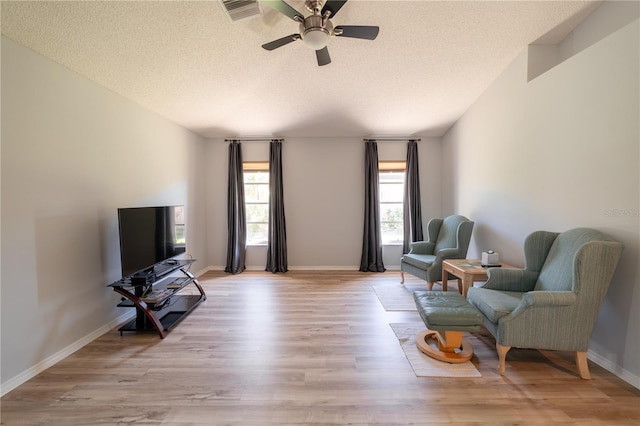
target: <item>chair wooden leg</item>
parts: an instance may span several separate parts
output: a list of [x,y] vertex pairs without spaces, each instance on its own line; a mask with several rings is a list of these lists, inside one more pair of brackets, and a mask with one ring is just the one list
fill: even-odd
[[587,357],[587,352],[576,352],[576,363],[580,377],[586,380],[590,380],[591,378],[588,366]]
[[506,357],[507,353],[511,348],[512,347],[505,346],[498,344],[496,344],[497,351],[499,359],[499,363],[498,370],[501,375],[504,375],[506,368]]
[[404,271],[401,271],[401,279],[400,283],[403,284],[404,284]]
[[429,291],[433,291],[432,290],[434,284],[435,283],[431,281],[427,281],[427,286]]

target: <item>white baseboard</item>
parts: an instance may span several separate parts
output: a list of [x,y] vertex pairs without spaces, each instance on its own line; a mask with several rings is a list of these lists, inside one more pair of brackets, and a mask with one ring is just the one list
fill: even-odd
[[322,270],[351,271],[359,271],[359,266],[353,265],[351,266],[295,266],[289,267],[289,270],[294,271],[312,271],[316,270],[318,271]]
[[594,352],[590,350],[587,353],[587,358],[593,362],[616,376],[638,389],[640,389],[640,377],[630,372],[615,364],[609,360]]
[[[356,265],[352,266],[301,266],[289,267],[290,272],[295,270],[300,271],[327,270],[352,271],[359,271],[359,266]],[[205,268],[204,268],[202,273],[209,271],[224,271],[225,267],[223,266],[210,266]],[[263,265],[261,266],[246,266],[246,271],[265,271],[265,266]]]
[[215,270],[210,267],[206,267],[196,272],[194,272],[194,276],[196,277],[200,277],[203,274],[210,270]]
[[[325,270],[350,271],[359,271],[359,265],[337,266],[319,266],[315,265],[313,266],[289,266],[288,270],[295,271],[302,271]],[[223,266],[209,266],[204,268],[201,273],[209,271],[224,271],[225,267]],[[266,267],[262,266],[246,266],[246,271],[264,271]],[[400,265],[392,265],[390,266],[385,266],[388,271],[400,271]]]
[[16,376],[8,380],[0,385],[0,396],[3,396],[24,383],[75,352],[95,340],[115,327],[131,319],[135,316],[135,312],[127,312],[117,318],[78,340],[54,354],[50,356]]

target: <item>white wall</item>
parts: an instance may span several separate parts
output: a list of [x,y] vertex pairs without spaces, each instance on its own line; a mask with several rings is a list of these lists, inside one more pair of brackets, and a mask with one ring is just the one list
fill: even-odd
[[115,306],[119,299],[106,285],[120,278],[119,245],[117,223],[117,207],[175,204],[185,204],[187,209],[188,252],[203,260],[193,268],[204,268],[207,256],[205,232],[203,175],[198,166],[205,145],[203,139],[49,60],[2,37],[2,127],[1,310],[1,376],[3,393],[25,380],[86,338],[106,331],[116,318],[133,312]]
[[[639,33],[636,7],[635,21],[590,44],[574,55],[527,83],[527,52],[522,53],[464,115],[442,140],[446,175],[443,180],[444,212],[460,212],[477,221],[469,254],[478,257],[483,250],[495,249],[504,261],[523,265],[522,244],[527,234],[539,229],[559,232],[576,227],[590,227],[602,230],[625,244],[625,250],[596,324],[590,346],[589,357],[638,387],[640,382],[640,287],[638,266],[640,232],[639,209],[639,115]],[[571,37],[573,44],[578,34],[589,34],[601,24],[597,16],[596,12]]]
[[[361,138],[285,138],[283,145],[283,178],[289,269],[359,269],[362,245],[364,200],[364,144]],[[210,266],[221,269],[225,266],[227,233],[226,222],[227,144],[220,140],[211,140],[208,144],[206,153],[208,192],[207,216],[210,223],[209,234]],[[418,145],[422,199],[422,212],[425,225],[429,218],[439,216],[441,212],[440,167],[440,138],[424,138]],[[379,160],[406,160],[406,142],[378,142]],[[268,143],[244,142],[242,146],[244,161],[268,161]],[[266,247],[248,247],[246,264],[249,269],[264,269],[266,264]],[[398,269],[401,252],[401,246],[385,246],[383,252],[383,259],[387,269]]]

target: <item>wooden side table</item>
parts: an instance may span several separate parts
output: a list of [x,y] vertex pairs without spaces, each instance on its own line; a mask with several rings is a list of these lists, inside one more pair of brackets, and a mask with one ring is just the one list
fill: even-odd
[[[477,259],[449,259],[442,262],[442,285],[443,291],[447,291],[447,286],[448,276],[447,272],[450,273],[462,281],[461,293],[466,298],[468,290],[472,286],[474,282],[483,281],[487,281],[488,277],[486,267],[481,266],[481,260]],[[502,262],[500,267],[507,268],[514,268],[515,266]]]

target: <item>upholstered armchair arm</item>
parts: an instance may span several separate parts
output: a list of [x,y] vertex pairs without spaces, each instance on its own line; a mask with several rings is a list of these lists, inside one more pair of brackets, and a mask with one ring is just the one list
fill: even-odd
[[443,260],[453,258],[459,258],[459,252],[458,248],[445,248],[447,249],[442,249],[437,252],[436,255],[436,261],[439,260]]
[[488,280],[480,287],[488,289],[508,291],[521,292],[527,292],[533,290],[538,274],[535,272],[517,268],[490,268],[487,270]]
[[[443,260],[450,259],[456,259],[460,258],[459,252],[458,248],[448,248],[439,250],[435,254],[435,259],[433,260],[432,267],[438,268],[440,272]],[[438,273],[441,274],[441,272]]]
[[415,254],[432,254],[435,247],[435,243],[427,241],[418,241],[410,243],[410,253]]
[[577,302],[577,294],[571,291],[531,291],[524,294],[520,304],[512,311],[511,316],[516,317],[522,312],[533,307],[539,308],[544,307],[551,307],[555,306],[559,307],[564,306],[569,306]]
[[522,301],[529,306],[537,305],[540,306],[569,306],[577,301],[577,296],[575,292],[569,291],[535,291],[531,292],[527,292],[523,297]]

